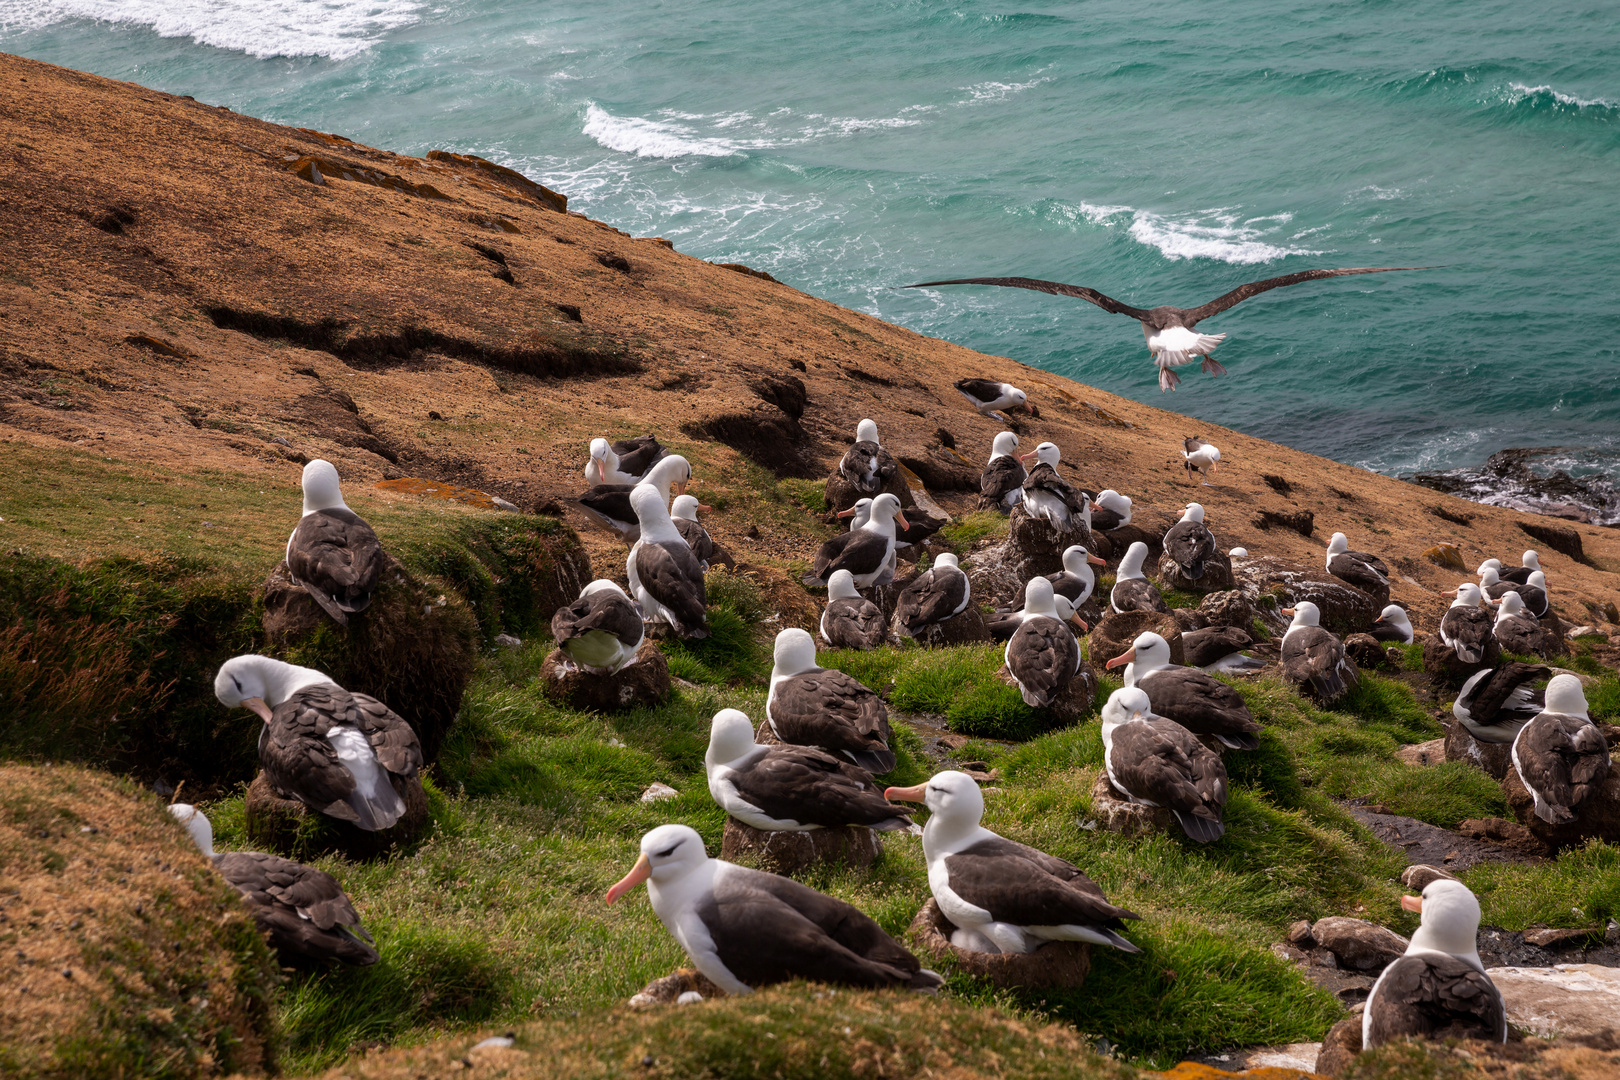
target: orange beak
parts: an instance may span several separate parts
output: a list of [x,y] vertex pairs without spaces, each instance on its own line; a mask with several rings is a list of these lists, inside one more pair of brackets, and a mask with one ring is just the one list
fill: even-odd
[[856,512],[855,507],[851,507],[842,512],[837,512],[836,516],[840,518],[852,517]]
[[1281,608],[1281,613],[1291,618],[1295,615],[1295,608]]
[[1088,553],[1087,560],[1091,564],[1099,566],[1105,566],[1107,565],[1105,560],[1092,554]]
[[1423,902],[1422,896],[1403,895],[1401,899],[1401,906],[1403,910],[1421,914]]
[[1089,632],[1089,627],[1085,620],[1077,614],[1070,618],[1070,622],[1078,626],[1084,632]]
[[1136,659],[1136,649],[1133,647],[1125,653],[1106,661],[1105,668],[1110,670],[1116,667],[1132,662]]
[[263,722],[270,723],[272,719],[272,710],[262,698],[254,697],[243,699],[240,704],[260,717]]
[[1019,459],[1023,462],[1027,462],[1032,458],[1037,456],[1037,451],[1031,451],[1031,452],[1021,455]]
[[674,485],[677,495],[685,495],[689,481],[684,480],[683,481],[679,481]]
[[909,523],[902,513],[897,512],[894,519],[898,524],[901,529],[909,530],[911,527]]
[[902,801],[925,802],[926,782],[912,787],[887,787],[884,792],[884,798],[889,801]]
[[651,870],[650,862],[647,855],[643,853],[627,875],[611,887],[606,895],[606,903],[610,905],[636,887],[646,882],[650,876]]
[[708,512],[712,512],[714,508],[712,506],[701,504],[700,503],[697,509],[701,511]]

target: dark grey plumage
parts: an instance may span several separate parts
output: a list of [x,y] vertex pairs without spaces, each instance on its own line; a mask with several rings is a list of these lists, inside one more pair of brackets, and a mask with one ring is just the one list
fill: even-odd
[[259,744],[260,761],[271,788],[284,798],[295,799],[316,811],[372,831],[389,827],[399,816],[387,807],[367,799],[357,788],[354,777],[341,761],[328,735],[335,727],[353,727],[362,734],[392,783],[414,779],[423,763],[420,743],[412,727],[380,701],[366,694],[352,693],[330,682],[297,689],[272,711],[271,718],[262,731]]
[[289,539],[286,552],[288,568],[293,578],[335,622],[347,627],[348,615],[367,610],[378,585],[385,559],[379,539],[369,524],[346,507],[313,511],[303,516]]
[[213,856],[211,862],[224,878],[241,893],[259,929],[282,954],[322,962],[334,960],[363,967],[379,959],[372,938],[364,929],[348,897],[331,874],[272,854],[251,852],[230,852]]

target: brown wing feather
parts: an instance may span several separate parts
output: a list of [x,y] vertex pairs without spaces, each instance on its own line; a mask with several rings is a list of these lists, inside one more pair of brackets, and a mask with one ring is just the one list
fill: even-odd
[[983,851],[980,844],[945,858],[950,888],[965,901],[990,912],[993,920],[1020,926],[1101,926],[1116,930],[1126,929],[1122,919],[1136,917],[1131,913],[1108,902],[1094,884],[1084,877],[1064,879],[1048,873],[1044,867],[1015,853]]
[[415,776],[424,762],[418,737],[409,723],[379,700],[364,694],[351,693],[353,723],[366,737],[377,756],[379,763],[391,773],[409,778]]
[[332,684],[325,684],[298,690],[274,709],[260,744],[260,760],[271,787],[284,797],[293,798],[327,815],[358,822],[358,814],[345,802],[355,788],[353,777],[337,758],[336,750],[325,736],[334,725],[350,723],[350,694]]
[[770,719],[778,737],[791,744],[821,747],[832,751],[874,755],[887,760],[887,766],[872,770],[885,773],[894,767],[894,753],[889,750],[892,734],[882,698],[842,671],[819,669],[782,681],[768,703]]
[[636,568],[641,584],[652,597],[671,611],[680,622],[680,631],[685,636],[707,636],[706,595],[703,572],[691,550],[683,543],[641,543],[636,550]]
[[1017,459],[1009,455],[1003,455],[989,462],[981,473],[980,482],[981,508],[997,508],[1008,493],[1022,486],[1027,476],[1027,471]]
[[369,524],[348,510],[335,509],[314,512],[301,518],[287,552],[289,568],[296,579],[332,597],[339,608],[346,612],[365,610],[379,581],[383,564],[383,551],[379,540]]
[[966,576],[958,569],[936,568],[924,573],[904,589],[896,602],[896,615],[907,630],[914,633],[928,626],[948,619],[963,602],[967,585]]
[[1140,319],[1148,315],[1148,311],[1125,304],[1090,288],[1025,277],[986,277],[925,282],[902,287],[914,288],[956,284],[987,285],[1019,288],[1086,300],[1111,313],[1117,313]]
[[1260,729],[1237,690],[1206,673],[1190,667],[1173,666],[1159,669],[1138,680],[1138,687],[1148,695],[1154,713],[1169,720],[1194,733],[1212,735],[1234,742],[1247,749],[1257,748]]
[[273,855],[258,853],[225,853],[214,857],[214,864],[224,878],[241,893],[259,927],[277,950],[322,961],[335,959],[358,965],[372,964],[379,958],[351,903],[335,879],[322,871]]
[[831,827],[854,825],[875,826],[891,822],[903,826],[910,811],[888,802],[868,771],[814,747],[777,745],[729,777],[740,796],[772,818]]
[[1412,1036],[1437,1039],[1446,1037],[1481,1038],[1501,1043],[1507,1036],[1507,1023],[1501,996],[1487,975],[1462,960],[1438,952],[1403,956],[1388,967],[1377,985],[1377,994],[1368,1003],[1367,1039],[1369,1048],[1397,1038]]
[[830,601],[825,615],[831,643],[837,648],[875,649],[884,639],[885,625],[881,609],[869,601],[858,598],[844,598]]
[[1226,772],[1220,756],[1203,745],[1186,727],[1168,719],[1124,723],[1114,730],[1109,760],[1112,774],[1130,794],[1184,814],[1205,818],[1219,824],[1226,801]]
[[1191,328],[1198,322],[1230,308],[1247,299],[1273,289],[1319,279],[1397,271],[1430,269],[1438,267],[1424,266],[1420,267],[1390,267],[1319,269],[1303,271],[1245,284],[1199,307],[1182,310],[1182,325]]
[[1073,635],[1063,623],[1050,617],[1041,616],[1025,620],[1013,634],[1006,653],[1009,670],[1017,680],[1026,703],[1037,708],[1048,706],[1053,698],[1067,686],[1075,674],[1079,657],[1079,646]]

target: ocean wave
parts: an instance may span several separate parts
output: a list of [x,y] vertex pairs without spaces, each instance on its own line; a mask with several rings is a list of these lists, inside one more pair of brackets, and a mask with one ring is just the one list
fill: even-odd
[[36,30],[61,22],[79,19],[146,27],[164,38],[189,38],[201,45],[240,52],[257,58],[315,56],[341,61],[368,50],[389,32],[417,22],[425,5],[421,0],[362,0],[346,3],[329,0],[6,0],[0,4],[0,30]]
[[1534,109],[1546,108],[1561,112],[1570,112],[1586,115],[1597,115],[1612,118],[1620,117],[1620,102],[1600,98],[1586,99],[1559,91],[1548,85],[1529,86],[1513,81],[1500,95],[1502,103],[1512,106],[1524,105]]
[[734,140],[714,137],[698,137],[690,126],[675,119],[653,120],[636,117],[616,117],[593,103],[588,105],[582,132],[607,149],[640,157],[655,158],[673,158],[689,156],[723,157],[742,152],[745,146]]
[[970,96],[960,104],[968,105],[1007,100],[1014,95],[1051,81],[1050,77],[1041,77],[1026,82],[1016,83],[989,81],[958,88]]
[[[914,116],[868,118],[834,117],[813,113],[793,122],[791,109],[776,109],[762,119],[745,112],[697,114],[665,109],[657,118],[617,117],[594,103],[588,103],[582,132],[606,148],[644,158],[724,157],[753,150],[764,150],[800,145],[827,137],[841,138],[872,131],[919,126],[924,120]],[[911,107],[903,112],[925,112],[929,107]]]
[[1205,258],[1237,265],[1265,263],[1296,255],[1320,255],[1321,250],[1268,242],[1267,238],[1281,231],[1292,219],[1292,214],[1279,214],[1243,219],[1230,208],[1217,208],[1189,215],[1171,216],[1135,209],[1128,233],[1136,242],[1156,248],[1169,260]]

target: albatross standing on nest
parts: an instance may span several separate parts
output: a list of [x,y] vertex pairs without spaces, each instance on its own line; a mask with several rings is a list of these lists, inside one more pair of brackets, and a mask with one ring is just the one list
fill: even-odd
[[880,445],[878,428],[873,420],[863,418],[857,426],[856,440],[840,461],[837,471],[864,495],[874,495],[881,491],[898,469],[898,463],[889,452]]
[[338,625],[348,626],[348,615],[364,611],[370,604],[384,565],[382,546],[371,526],[349,508],[343,499],[337,469],[329,462],[318,458],[305,466],[302,474],[303,514],[287,542],[285,556],[292,577]]
[[1141,323],[1147,344],[1159,369],[1161,391],[1175,389],[1180,380],[1172,369],[1202,357],[1202,370],[1216,376],[1226,373],[1224,367],[1210,355],[1226,336],[1195,333],[1193,328],[1202,321],[1266,291],[1317,279],[1403,270],[1431,269],[1435,267],[1377,267],[1308,270],[1245,284],[1201,306],[1189,309],[1164,306],[1148,309],[1134,308],[1090,288],[1024,277],[992,277],[943,280],[903,286],[909,288],[962,284],[1013,287],[1084,299],[1110,312],[1130,316]]

